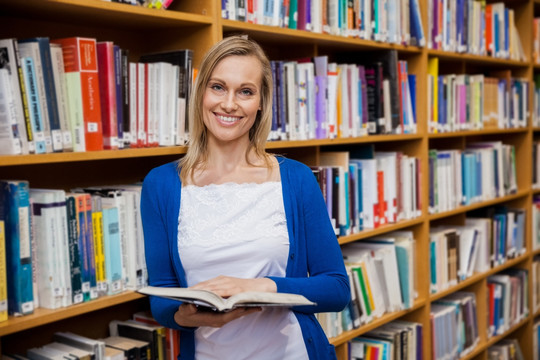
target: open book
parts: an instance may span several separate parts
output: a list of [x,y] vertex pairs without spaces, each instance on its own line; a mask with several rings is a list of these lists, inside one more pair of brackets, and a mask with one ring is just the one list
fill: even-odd
[[138,290],[139,293],[156,296],[192,303],[201,306],[209,307],[218,311],[224,311],[231,310],[237,307],[281,306],[286,307],[301,305],[316,305],[316,303],[310,301],[302,295],[286,293],[256,292],[245,292],[234,295],[228,298],[223,298],[211,291],[185,288],[156,287],[148,286]]

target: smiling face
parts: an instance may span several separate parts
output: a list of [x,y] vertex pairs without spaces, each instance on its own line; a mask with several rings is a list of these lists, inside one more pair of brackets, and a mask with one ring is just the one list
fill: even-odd
[[254,123],[261,105],[261,94],[262,68],[258,59],[253,56],[235,56],[224,57],[215,67],[206,85],[203,98],[203,120],[208,132],[209,144],[216,142],[220,143],[234,141],[249,143],[249,131]]

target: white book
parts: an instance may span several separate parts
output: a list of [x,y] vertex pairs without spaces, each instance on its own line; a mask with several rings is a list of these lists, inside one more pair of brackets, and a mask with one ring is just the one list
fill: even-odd
[[145,67],[146,63],[137,63],[137,142],[138,146],[143,146],[143,147],[147,145],[147,136],[145,128],[145,113],[146,109],[145,100],[145,91],[146,87],[145,82],[146,82]]
[[94,355],[94,360],[104,360],[105,344],[103,341],[93,339],[69,332],[56,332],[53,336],[54,341],[55,341],[79,348],[88,351]]
[[20,87],[24,87],[24,82],[21,83],[21,79],[19,76],[19,71],[23,68],[18,50],[18,41],[14,38],[7,38],[5,39],[0,39],[0,49],[3,49],[7,61],[3,63],[0,67],[6,69],[9,76],[8,76],[13,97],[15,117],[17,120],[17,131],[20,136],[20,143],[21,153],[24,154],[33,153],[35,150],[33,146],[33,141],[28,141],[27,122],[29,120],[25,114],[25,110],[23,102],[23,94]]
[[341,137],[345,138],[352,137],[352,127],[349,108],[350,104],[349,91],[349,81],[347,68],[349,67],[345,64],[341,64],[337,66],[338,68],[338,93],[337,95],[340,100],[340,107],[339,112],[341,115],[341,122],[339,125],[338,134],[341,133]]
[[44,189],[30,189],[30,197],[32,204],[32,223],[36,249],[37,259],[37,277],[38,293],[40,306],[49,309],[57,309],[61,307],[65,289],[62,283],[62,275],[61,256],[63,256],[63,251],[60,241],[61,237],[57,222],[56,197],[53,193]]
[[490,268],[490,252],[489,248],[490,246],[489,242],[491,237],[491,219],[485,218],[466,218],[465,223],[466,226],[474,227],[478,234],[478,240],[477,244],[478,252],[476,256],[476,260],[474,266],[473,272],[487,272]]
[[337,100],[338,78],[338,71],[336,63],[328,63],[328,101],[327,106],[328,114],[328,118],[327,122],[328,126],[328,138],[333,139],[337,137]]
[[130,126],[129,137],[125,132],[123,137],[129,140],[128,144],[130,147],[134,147],[137,145],[138,131],[137,133],[138,121],[138,83],[137,85],[138,77],[138,64],[134,62],[129,62],[129,106]]
[[9,70],[4,68],[0,68],[0,154],[5,155],[14,155],[22,153],[21,134],[18,132],[18,122],[16,110],[15,96],[21,96],[16,94],[12,88],[10,79]]
[[43,70],[39,46],[37,42],[29,42],[23,43],[19,42],[19,52],[21,58],[28,57],[32,58],[34,64],[36,84],[36,89],[39,99],[40,110],[43,121],[43,131],[45,142],[46,152],[53,152],[53,140],[50,127],[49,116],[44,79],[43,76]]
[[50,46],[51,56],[56,93],[56,97],[58,105],[58,111],[61,129],[62,131],[62,143],[64,151],[73,151],[72,131],[69,116],[68,102],[67,97],[68,97],[66,85],[64,66],[62,45],[55,43],[51,43]]
[[170,79],[174,79],[175,72],[171,63],[159,62],[155,64],[157,71],[156,93],[157,107],[158,142],[160,146],[171,146],[175,145],[176,123],[176,107],[175,105],[177,97],[174,92],[173,88],[178,86],[178,82],[171,82]]
[[293,61],[284,62],[285,85],[287,109],[286,134],[289,140],[299,140],[299,119],[298,98],[297,77],[297,73],[296,69],[297,63]]

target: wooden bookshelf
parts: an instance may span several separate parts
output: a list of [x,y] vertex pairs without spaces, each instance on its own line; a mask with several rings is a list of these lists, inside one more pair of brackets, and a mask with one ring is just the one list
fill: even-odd
[[[464,359],[487,359],[487,348],[503,338],[518,336],[526,360],[533,356],[532,325],[539,313],[533,313],[501,335],[486,339],[486,278],[507,268],[517,266],[530,270],[532,259],[540,250],[531,251],[531,215],[532,195],[540,193],[540,189],[532,189],[532,140],[540,137],[540,128],[532,126],[530,117],[527,128],[518,129],[492,129],[433,134],[428,132],[427,85],[427,66],[429,58],[439,58],[441,72],[471,74],[510,69],[513,76],[526,78],[532,83],[534,73],[540,72],[540,65],[532,63],[532,22],[535,15],[540,17],[540,0],[506,1],[507,5],[516,10],[516,23],[528,61],[501,60],[492,57],[452,53],[420,47],[399,45],[250,24],[221,19],[221,2],[214,0],[185,1],[175,0],[169,10],[157,10],[98,0],[0,0],[0,38],[40,36],[58,37],[83,36],[112,41],[129,50],[133,62],[142,54],[180,48],[194,49],[194,67],[198,66],[204,53],[224,36],[237,33],[247,34],[259,42],[272,60],[290,59],[326,55],[337,57],[355,52],[369,57],[370,51],[396,49],[400,59],[408,60],[409,72],[417,76],[417,133],[404,135],[380,135],[346,139],[270,142],[267,146],[270,152],[286,155],[309,164],[318,164],[321,151],[373,144],[377,150],[396,149],[421,159],[422,176],[421,183],[422,214],[417,218],[338,238],[341,245],[398,230],[413,230],[416,241],[416,277],[419,296],[411,309],[385,315],[366,325],[331,339],[340,360],[346,360],[348,341],[394,319],[405,319],[422,323],[424,327],[423,359],[432,359],[430,314],[431,302],[459,290],[473,291],[477,296],[479,329],[481,334],[479,343]],[[527,210],[526,231],[527,252],[485,273],[475,275],[461,283],[438,294],[431,294],[429,287],[429,229],[435,223],[462,223],[466,212],[500,204],[516,204]],[[518,188],[517,193],[436,214],[428,214],[428,150],[436,147],[463,149],[467,143],[483,139],[501,140],[517,147]],[[141,181],[151,168],[178,158],[187,151],[184,146],[132,149],[112,151],[13,156],[0,156],[0,178],[29,180],[32,187],[52,187],[68,189],[76,187]],[[39,309],[32,315],[10,319],[0,325],[0,354],[18,351],[49,342],[54,331],[76,331],[88,336],[106,336],[107,322],[115,318],[126,319],[133,311],[149,307],[145,298],[133,292],[120,294],[54,311]],[[420,0],[424,31],[427,32],[428,0]],[[529,290],[529,304],[533,303]]]

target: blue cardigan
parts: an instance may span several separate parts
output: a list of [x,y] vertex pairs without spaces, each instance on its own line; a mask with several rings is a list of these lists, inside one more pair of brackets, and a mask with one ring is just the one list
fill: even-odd
[[[310,359],[336,359],[335,350],[329,343],[314,314],[318,312],[337,312],[342,310],[350,301],[350,289],[340,247],[336,239],[320,189],[311,170],[302,163],[289,159],[278,157],[279,162],[284,204],[290,241],[290,248],[285,277],[270,277],[277,285],[277,292],[298,293],[318,304],[315,306],[300,306],[293,308],[300,325],[307,350]],[[176,161],[151,170],[144,180],[141,201],[141,210],[144,232],[146,259],[149,281],[149,285],[167,287],[187,287],[185,274],[179,255],[177,240],[178,219],[180,206],[181,184]],[[180,330],[180,359],[194,359],[195,346],[194,341],[194,328],[181,327],[174,320],[174,315],[178,308],[180,302],[157,297],[149,297],[153,315],[159,323],[167,327]]]

